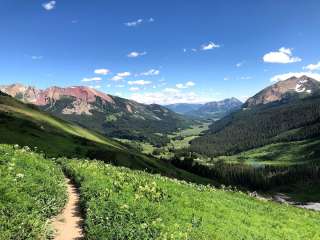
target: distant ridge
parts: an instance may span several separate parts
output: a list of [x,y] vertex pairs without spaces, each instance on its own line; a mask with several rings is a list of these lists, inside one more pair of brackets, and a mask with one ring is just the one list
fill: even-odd
[[33,104],[45,111],[65,120],[79,124],[85,127],[111,137],[148,141],[155,144],[169,141],[164,135],[171,133],[180,128],[184,128],[189,125],[189,121],[183,118],[181,115],[177,114],[166,108],[156,104],[148,105],[142,104],[134,101],[103,93],[92,88],[81,86],[68,87],[64,88],[54,86],[43,90],[20,84],[11,84],[13,85],[1,86],[0,90],[15,98],[24,102]]

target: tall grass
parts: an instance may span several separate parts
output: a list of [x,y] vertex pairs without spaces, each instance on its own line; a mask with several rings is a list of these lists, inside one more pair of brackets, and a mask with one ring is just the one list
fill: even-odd
[[17,146],[13,147],[8,145],[0,145],[0,240],[45,239],[46,237],[48,219],[58,213],[64,205],[67,199],[63,173],[52,161],[44,159],[43,156],[32,152],[26,147],[21,149]]
[[74,179],[80,190],[82,207],[85,213],[85,231],[87,239],[163,239],[204,240],[208,239],[225,240],[288,239],[307,239],[313,240],[320,239],[320,214],[284,205],[254,199],[241,192],[228,190],[220,190],[210,187],[196,185],[138,171],[134,171],[124,168],[115,167],[96,161],[75,160],[59,159],[65,172]]

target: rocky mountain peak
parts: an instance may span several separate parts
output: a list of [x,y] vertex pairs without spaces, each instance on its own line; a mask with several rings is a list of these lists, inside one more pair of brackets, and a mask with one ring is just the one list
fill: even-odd
[[316,93],[320,90],[320,83],[316,80],[307,76],[302,76],[298,78],[294,76],[286,80],[278,82],[264,89],[258,93],[254,96],[248,99],[244,106],[245,108],[256,106],[256,105],[267,104],[273,102],[280,101],[288,97],[288,93],[294,96],[300,95],[301,96],[309,96]]

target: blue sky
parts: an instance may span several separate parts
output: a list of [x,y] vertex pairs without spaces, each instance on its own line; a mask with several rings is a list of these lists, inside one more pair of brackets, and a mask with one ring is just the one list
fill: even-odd
[[316,0],[264,0],[258,1],[250,0],[157,0],[108,0],[72,0],[41,1],[37,0],[0,0],[0,85],[18,82],[39,87],[84,85],[98,88],[104,92],[148,103],[201,102],[232,97],[237,97],[243,100],[270,84],[272,80],[281,80],[288,76],[306,73],[320,80],[320,16],[320,2]]

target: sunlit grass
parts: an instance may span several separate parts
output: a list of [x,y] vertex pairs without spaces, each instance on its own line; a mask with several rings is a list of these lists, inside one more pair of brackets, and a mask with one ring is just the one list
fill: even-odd
[[222,190],[187,183],[141,172],[115,167],[98,162],[61,159],[61,163],[66,171],[76,182],[80,186],[81,200],[86,212],[85,232],[88,239],[205,239],[237,240],[244,239],[291,239],[306,239],[315,240],[320,238],[320,231],[319,227],[320,217],[319,213],[313,212],[275,203],[258,200],[238,191]]

